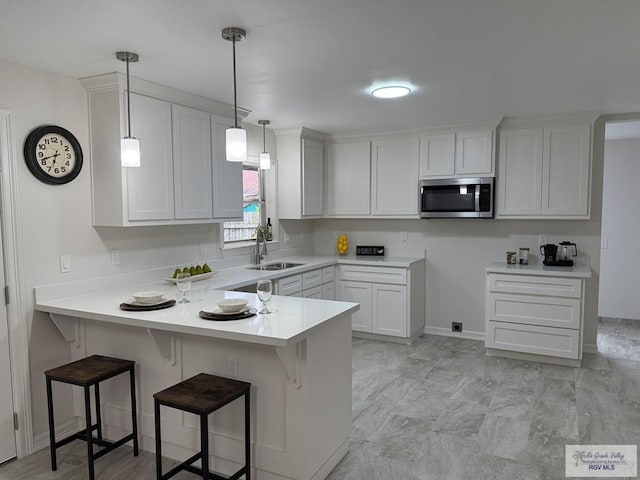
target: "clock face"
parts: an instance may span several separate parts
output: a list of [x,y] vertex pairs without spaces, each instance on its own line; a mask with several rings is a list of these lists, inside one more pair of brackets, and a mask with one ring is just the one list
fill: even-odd
[[25,160],[29,169],[35,177],[46,183],[53,184],[64,184],[76,178],[82,166],[82,151],[76,138],[67,130],[61,127],[48,125],[33,130],[26,139],[24,149]]
[[59,134],[53,133],[47,133],[38,140],[36,150],[36,155],[40,169],[48,175],[57,178],[64,177],[75,168],[76,158],[75,152],[70,143],[66,138]]

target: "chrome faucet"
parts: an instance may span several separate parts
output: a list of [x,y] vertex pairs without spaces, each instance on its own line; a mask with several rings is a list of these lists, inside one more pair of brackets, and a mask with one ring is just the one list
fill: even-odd
[[[268,228],[267,226],[259,225],[256,229],[256,240],[254,262],[257,265],[259,265],[264,256],[267,255],[267,236]],[[260,243],[262,240],[262,251],[260,248]]]

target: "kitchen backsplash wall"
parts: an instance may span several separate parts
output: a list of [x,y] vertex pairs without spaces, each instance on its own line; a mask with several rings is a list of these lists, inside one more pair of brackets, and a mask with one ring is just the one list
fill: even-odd
[[538,249],[538,236],[545,233],[549,242],[556,243],[567,239],[577,244],[583,257],[589,256],[596,276],[588,281],[588,296],[585,320],[585,345],[595,345],[595,323],[597,315],[597,307],[593,299],[597,297],[597,272],[599,268],[599,230],[593,221],[454,220],[315,220],[315,252],[319,254],[336,253],[335,246],[337,233],[348,233],[351,254],[355,253],[355,244],[374,245],[385,245],[385,256],[422,256],[426,254],[426,331],[447,334],[451,333],[451,321],[463,322],[464,333],[477,338],[484,334],[485,298],[485,267],[493,261],[505,261],[506,250],[517,251],[519,247],[529,247],[531,251],[531,262],[540,261]]

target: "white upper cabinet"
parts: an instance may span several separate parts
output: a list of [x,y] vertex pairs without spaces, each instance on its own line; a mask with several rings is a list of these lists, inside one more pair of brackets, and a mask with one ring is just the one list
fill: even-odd
[[500,134],[499,179],[497,190],[496,216],[503,218],[545,218],[572,219],[589,218],[590,191],[589,187],[591,163],[590,144],[590,125],[569,125],[528,129],[504,130]]
[[172,105],[174,182],[175,208],[175,218],[180,219],[212,218],[211,150],[211,137],[210,114],[202,111],[177,105]]
[[494,176],[494,150],[493,146],[494,130],[467,131],[436,134],[420,135],[420,178],[441,178],[479,176]]
[[332,216],[347,216],[370,215],[370,200],[371,142],[338,143],[328,144],[326,155],[326,194],[327,215]]
[[295,131],[276,132],[276,140],[278,156],[278,195],[279,219],[289,219],[316,218],[324,214],[324,157],[323,134],[303,128]]
[[392,216],[413,216],[418,214],[418,174],[419,152],[419,137],[378,141],[372,143],[372,172],[371,211],[373,215]]
[[420,138],[420,177],[445,176],[453,176],[455,167],[454,161],[455,159],[455,134],[443,134],[439,135],[422,135]]
[[219,124],[211,121],[211,113],[221,112],[225,115],[231,113],[228,106],[211,100],[138,79],[131,79],[131,134],[140,140],[141,166],[137,168],[122,168],[120,161],[120,141],[127,131],[126,95],[124,76],[114,73],[80,79],[88,93],[90,129],[93,224],[97,226],[128,226],[206,223],[229,218],[240,218],[242,214],[242,191],[241,166],[221,166],[216,164],[220,148],[224,149],[224,127],[220,139]]
[[212,154],[213,216],[217,219],[241,219],[243,215],[243,197],[242,162],[226,162],[226,129],[233,126],[233,120],[215,115],[211,115],[211,148]]
[[[172,143],[171,105],[166,102],[142,95],[131,94],[131,111],[132,133],[140,142],[141,167],[125,169],[127,176],[128,219],[132,221],[139,220],[171,220],[174,214]],[[119,162],[119,158],[115,157],[114,161]]]
[[477,132],[466,132],[456,133],[455,174],[468,176],[475,175],[488,175],[490,176],[494,174],[493,137],[493,131],[479,131]]

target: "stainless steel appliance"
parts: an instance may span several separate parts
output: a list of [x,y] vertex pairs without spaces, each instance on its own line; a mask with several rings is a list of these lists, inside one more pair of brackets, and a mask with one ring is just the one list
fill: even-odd
[[561,261],[567,261],[572,260],[572,257],[577,257],[577,248],[576,244],[568,241],[564,241],[559,243],[558,255],[557,259]]
[[457,178],[420,181],[419,190],[420,214],[421,218],[494,218],[494,177],[475,177],[473,178]]

